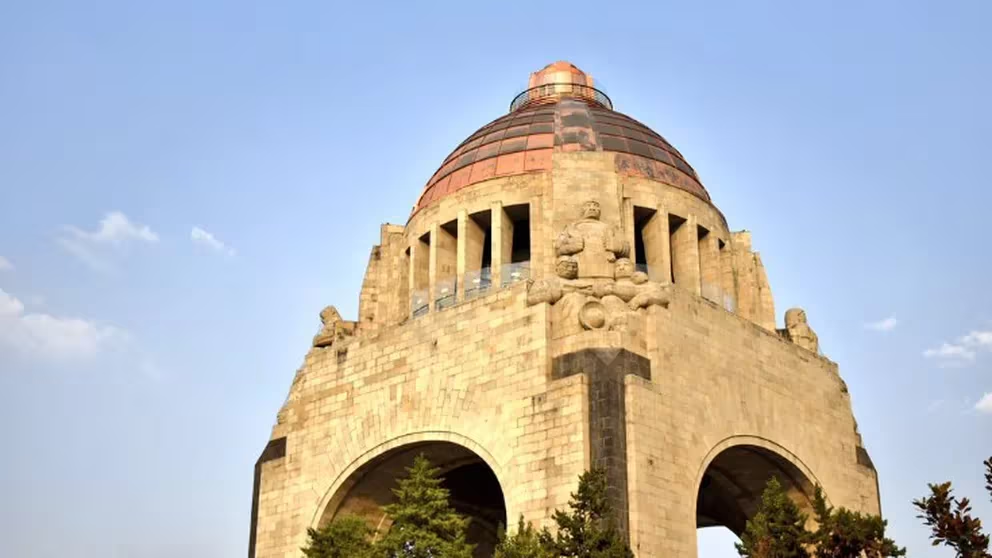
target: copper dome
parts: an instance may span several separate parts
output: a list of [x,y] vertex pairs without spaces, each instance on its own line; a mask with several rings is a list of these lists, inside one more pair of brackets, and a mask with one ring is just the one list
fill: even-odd
[[476,183],[495,177],[551,170],[554,152],[595,151],[616,153],[616,168],[619,173],[656,179],[686,191],[708,202],[710,198],[694,170],[676,149],[660,135],[634,119],[612,109],[612,103],[606,95],[592,87],[592,78],[566,62],[556,62],[531,75],[529,89],[517,96],[511,104],[511,112],[484,126],[459,145],[444,161],[428,182],[414,208],[414,213],[449,194]]

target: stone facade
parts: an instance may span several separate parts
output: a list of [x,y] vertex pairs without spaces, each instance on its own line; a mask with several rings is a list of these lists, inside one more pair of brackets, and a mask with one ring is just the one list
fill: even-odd
[[[358,321],[346,322],[330,312],[295,378],[256,468],[249,555],[261,558],[298,557],[308,530],[344,512],[362,515],[380,532],[389,526],[379,507],[389,501],[388,483],[416,453],[423,452],[444,470],[457,508],[472,517],[479,557],[491,550],[496,524],[522,517],[544,526],[555,508],[564,508],[583,470],[604,466],[619,520],[639,557],[694,557],[697,527],[723,525],[739,533],[769,475],[777,475],[796,501],[807,507],[814,483],[822,486],[831,504],[879,514],[877,476],[857,431],[847,390],[834,363],[820,355],[804,313],[790,311],[788,327],[778,332],[771,293],[760,256],[752,250],[750,232],[732,232],[680,156],[651,151],[655,160],[672,161],[673,169],[644,166],[612,143],[599,98],[579,97],[596,108],[600,121],[582,136],[583,123],[557,107],[569,96],[558,85],[549,97],[530,91],[542,113],[553,112],[554,145],[520,153],[544,162],[514,167],[495,154],[493,175],[436,193],[444,179],[434,176],[406,226],[383,225],[380,244],[373,248],[362,287]],[[630,138],[623,149],[640,150]],[[584,85],[592,78],[572,72]]]

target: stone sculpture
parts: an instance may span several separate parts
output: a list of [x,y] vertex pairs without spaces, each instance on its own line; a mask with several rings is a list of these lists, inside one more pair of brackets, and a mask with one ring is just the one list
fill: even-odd
[[566,226],[555,242],[556,255],[574,258],[578,268],[577,273],[579,278],[613,278],[614,263],[618,257],[628,256],[629,248],[627,242],[620,239],[615,228],[600,220],[601,213],[600,204],[593,199],[584,203],[582,207],[582,218]]
[[355,322],[343,320],[334,306],[328,306],[321,311],[320,316],[322,324],[322,330],[313,338],[313,347],[319,348],[330,347],[337,341],[354,335],[356,326]]
[[804,310],[800,308],[792,308],[786,311],[785,318],[785,322],[786,328],[781,331],[785,337],[797,345],[815,353],[819,352],[818,338],[816,334],[808,324],[806,314]]
[[625,330],[629,315],[636,310],[654,305],[668,306],[668,286],[649,281],[646,273],[636,271],[634,263],[628,258],[629,246],[619,238],[616,228],[600,220],[600,207],[597,201],[588,201],[583,204],[581,218],[565,227],[554,242],[557,259],[555,265],[556,277],[528,283],[527,303],[531,305],[545,303],[560,305],[555,315],[560,316],[566,328]]

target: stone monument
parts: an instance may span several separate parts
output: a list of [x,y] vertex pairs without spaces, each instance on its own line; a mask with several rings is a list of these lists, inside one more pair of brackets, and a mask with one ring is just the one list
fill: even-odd
[[421,452],[441,469],[455,509],[471,518],[468,536],[478,557],[491,556],[500,524],[514,526],[519,515],[539,526],[551,525],[552,510],[565,507],[582,471],[603,467],[618,521],[638,557],[695,558],[697,529],[723,526],[739,534],[755,512],[764,483],[774,475],[807,514],[815,485],[821,485],[831,505],[879,514],[878,478],[857,429],[846,387],[835,363],[819,353],[817,338],[800,309],[789,310],[779,330],[764,265],[747,231],[733,231],[683,155],[655,130],[616,110],[589,75],[567,62],[555,62],[531,75],[529,87],[512,101],[508,113],[477,130],[444,159],[424,187],[404,225],[381,225],[379,244],[371,249],[360,294],[357,321],[345,321],[332,306],[320,313],[322,325],[297,372],[265,446],[254,468],[249,558],[294,558],[307,540],[307,532],[343,514],[358,514],[380,535],[391,525],[381,508],[392,501],[395,480]]

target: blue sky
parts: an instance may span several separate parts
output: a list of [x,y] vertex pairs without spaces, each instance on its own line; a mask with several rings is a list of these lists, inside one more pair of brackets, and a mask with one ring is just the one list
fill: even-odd
[[[991,524],[992,508],[981,488],[981,461],[992,452],[992,390],[992,301],[987,216],[992,197],[986,165],[992,122],[992,73],[989,2],[929,2],[524,3],[136,2],[36,2],[0,4],[0,422],[5,445],[0,470],[0,556],[241,557],[247,543],[252,468],[327,303],[353,318],[365,262],[382,222],[403,223],[423,184],[450,150],[479,126],[502,114],[531,71],[562,58],[592,73],[618,107],[666,136],[692,163],[734,229],[748,228],[768,270],[779,314],[792,305],[806,308],[826,355],[840,364],[864,438],[880,473],[883,505],[893,536],[916,556],[951,556],[930,546],[910,504],[932,482],[951,479]],[[726,535],[704,536],[702,556],[734,556]]]

